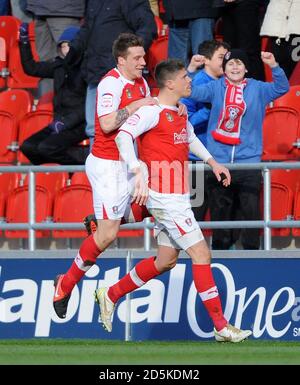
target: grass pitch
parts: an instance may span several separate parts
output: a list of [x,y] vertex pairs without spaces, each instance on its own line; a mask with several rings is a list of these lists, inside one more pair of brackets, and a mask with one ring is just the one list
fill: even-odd
[[122,365],[126,364],[147,365],[167,365],[236,364],[300,364],[300,342],[270,341],[250,340],[236,344],[209,342],[181,341],[170,342],[156,341],[131,342],[99,340],[74,340],[52,339],[34,339],[30,340],[0,340],[0,364],[68,364]]

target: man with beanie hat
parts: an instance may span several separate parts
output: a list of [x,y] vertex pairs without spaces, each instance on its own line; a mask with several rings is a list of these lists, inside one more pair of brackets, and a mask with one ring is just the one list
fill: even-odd
[[[268,52],[261,52],[261,60],[272,69],[273,82],[268,83],[245,77],[248,65],[248,58],[244,51],[237,49],[233,49],[225,54],[223,61],[224,77],[220,79],[201,86],[193,86],[191,96],[195,100],[212,104],[207,133],[207,149],[219,163],[253,163],[260,162],[263,148],[262,137],[262,129],[266,106],[272,101],[286,93],[290,89],[287,77],[276,61],[273,54]],[[212,175],[208,175],[206,181],[207,185],[210,211],[212,221],[223,221],[237,219],[236,210],[240,210],[242,220],[260,220],[259,202],[261,179],[261,172],[257,170],[232,170],[232,184],[226,189],[220,184],[214,181]],[[213,231],[212,249],[228,249],[234,244],[233,233],[230,229],[217,229]],[[259,229],[243,229],[241,238],[242,246],[246,249],[259,249],[260,245],[259,234]]]
[[87,155],[83,151],[78,145],[82,140],[86,139],[85,128],[85,109],[86,85],[83,79],[80,68],[81,62],[74,63],[72,66],[67,66],[64,59],[69,50],[69,43],[74,39],[80,28],[72,26],[65,29],[58,40],[57,46],[59,55],[52,61],[42,61],[38,62],[34,60],[31,49],[28,36],[28,23],[21,23],[20,30],[19,44],[22,64],[25,72],[29,75],[44,78],[54,78],[54,114],[53,121],[47,126],[25,140],[21,145],[20,149],[29,160],[35,165],[46,163],[56,163],[70,165],[77,165],[84,164]]

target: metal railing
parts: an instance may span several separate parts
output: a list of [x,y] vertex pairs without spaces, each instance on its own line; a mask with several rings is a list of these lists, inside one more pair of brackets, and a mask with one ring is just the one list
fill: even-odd
[[[202,229],[231,228],[264,228],[264,250],[271,250],[271,228],[296,228],[300,227],[300,221],[296,221],[291,219],[275,221],[271,219],[271,181],[270,170],[275,169],[300,169],[300,162],[261,162],[263,163],[239,164],[224,164],[231,170],[262,170],[263,174],[264,194],[264,216],[263,220],[249,221],[205,221],[198,222]],[[36,241],[35,230],[74,230],[78,229],[82,230],[84,228],[83,223],[74,223],[66,222],[57,223],[50,221],[39,223],[35,222],[36,211],[35,192],[35,173],[40,172],[60,172],[65,171],[69,172],[84,171],[85,166],[0,166],[0,173],[29,173],[29,179],[28,185],[29,193],[29,219],[28,223],[12,223],[0,222],[0,230],[29,230],[29,250],[33,252],[36,248]],[[122,225],[122,228],[129,229],[144,229],[144,251],[150,250],[151,244],[151,229],[155,226],[151,223],[149,217],[140,223],[134,223]],[[190,164],[190,170],[210,170],[210,166],[200,164]]]

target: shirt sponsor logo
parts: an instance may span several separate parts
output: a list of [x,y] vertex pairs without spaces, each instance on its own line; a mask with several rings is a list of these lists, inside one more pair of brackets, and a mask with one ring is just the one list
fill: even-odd
[[188,141],[188,137],[187,130],[184,128],[183,128],[180,133],[174,133],[174,144],[178,144],[187,143]]
[[106,108],[112,107],[113,105],[113,95],[109,93],[105,93],[107,94],[103,94],[101,98],[101,107]]

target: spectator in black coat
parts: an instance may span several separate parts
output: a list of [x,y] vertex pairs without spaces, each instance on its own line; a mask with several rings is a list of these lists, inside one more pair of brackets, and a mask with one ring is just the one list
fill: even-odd
[[143,38],[145,51],[149,48],[153,40],[156,36],[157,30],[153,14],[150,8],[149,0],[89,0],[87,7],[85,21],[77,36],[71,44],[70,51],[66,59],[68,63],[84,55],[83,70],[88,85],[86,103],[86,118],[87,122],[86,131],[92,145],[94,137],[96,94],[98,84],[103,76],[116,65],[112,55],[112,42],[122,33],[126,32],[133,33]]
[[[80,26],[80,23],[85,14],[86,0],[27,0],[27,6],[26,10],[30,12],[34,17],[35,41],[38,54],[41,61],[53,60],[56,57],[58,40],[65,29],[71,26]],[[39,84],[39,96],[44,95],[43,94],[53,90],[53,82],[48,79],[43,79]]]
[[28,24],[22,23],[20,27],[20,42],[19,42],[22,64],[25,72],[29,75],[44,78],[54,78],[54,120],[45,128],[33,135],[23,142],[20,149],[29,160],[35,165],[52,162],[69,165],[84,164],[85,160],[85,155],[80,151],[76,145],[86,138],[85,131],[85,111],[84,106],[86,94],[86,84],[82,76],[80,69],[81,62],[77,61],[71,66],[67,66],[64,59],[69,50],[69,43],[79,31],[79,27],[70,27],[65,30],[58,41],[58,48],[60,55],[50,62],[36,62],[33,57],[28,37]]

